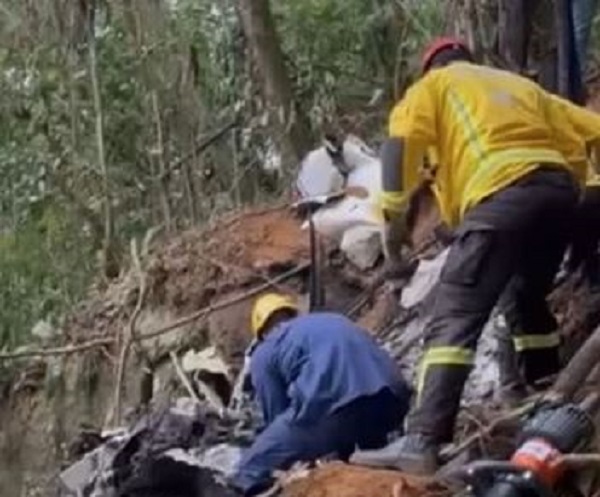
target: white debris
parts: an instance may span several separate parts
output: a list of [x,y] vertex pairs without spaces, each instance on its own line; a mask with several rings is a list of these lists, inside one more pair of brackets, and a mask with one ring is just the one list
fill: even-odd
[[423,301],[430,293],[438,282],[440,277],[441,271],[449,253],[449,249],[446,249],[434,258],[429,260],[421,260],[414,275],[408,285],[403,289],[401,299],[401,305],[406,308],[412,307]]
[[381,253],[382,249],[380,230],[361,226],[357,226],[346,231],[343,236],[340,244],[340,248],[351,262],[360,269],[368,269],[373,267],[378,258]]
[[[463,402],[468,403],[472,402],[481,403],[482,398],[489,398],[497,392],[500,386],[496,322],[491,318],[484,328],[482,335],[479,341],[474,367],[466,386],[463,396]],[[405,325],[394,330],[385,339],[384,346],[401,365],[407,379],[411,379],[415,385],[418,366],[423,350],[423,336],[431,309],[424,308],[419,311],[418,316]],[[425,299],[435,290],[444,263],[448,255],[448,249],[433,259],[421,261],[409,284],[404,288],[400,304],[405,308],[410,308],[424,303]]]
[[202,451],[194,451],[191,453],[197,461],[196,464],[202,467],[211,469],[227,477],[232,476],[241,459],[243,452],[243,448],[229,444],[222,443],[214,446]]
[[228,365],[213,345],[197,352],[193,350],[189,350],[182,358],[182,368],[187,373],[198,371],[206,371],[210,373],[223,375],[230,379],[230,373]]
[[[364,261],[372,258],[375,247],[380,251],[380,239],[377,243],[370,241],[365,249],[365,240],[371,238],[371,234],[380,232],[381,222],[378,207],[378,196],[381,191],[380,162],[376,155],[366,144],[356,137],[348,135],[338,151],[340,164],[336,165],[326,145],[309,153],[303,161],[296,182],[296,187],[303,199],[332,193],[340,190],[344,187],[362,187],[368,194],[363,198],[349,195],[316,211],[312,217],[317,232],[322,235],[343,245],[342,249],[350,258],[359,259],[359,267],[367,267]],[[350,230],[357,230],[355,234],[344,240],[345,235]],[[341,168],[345,171],[346,178],[340,173]],[[355,249],[353,242],[360,246]]]
[[31,335],[39,339],[43,342],[48,342],[58,334],[57,330],[47,321],[43,320],[39,320],[32,328]]

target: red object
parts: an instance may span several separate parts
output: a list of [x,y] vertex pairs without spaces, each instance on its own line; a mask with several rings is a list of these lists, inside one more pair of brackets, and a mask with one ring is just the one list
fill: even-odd
[[427,47],[422,58],[422,62],[421,65],[423,74],[428,70],[432,60],[440,51],[447,49],[461,49],[470,54],[470,50],[465,42],[457,38],[451,37],[441,37],[433,40]]
[[515,453],[511,460],[513,464],[526,471],[530,471],[543,483],[552,488],[564,473],[565,469],[564,464],[562,464],[562,454],[553,446],[543,439],[537,438],[526,441]]

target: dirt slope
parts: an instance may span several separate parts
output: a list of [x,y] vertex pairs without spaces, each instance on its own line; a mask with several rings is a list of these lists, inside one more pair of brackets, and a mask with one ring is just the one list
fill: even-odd
[[330,463],[311,471],[307,477],[296,480],[286,485],[283,493],[283,497],[369,497],[373,496],[382,497],[445,497],[450,494],[445,487],[431,480],[404,474],[395,471],[377,470],[337,463]]
[[[251,209],[222,218],[207,228],[190,230],[156,246],[142,262],[147,279],[147,292],[137,324],[139,334],[149,333],[182,316],[225,299],[239,296],[250,288],[309,260],[308,235],[300,229],[300,222],[286,208]],[[64,444],[83,423],[101,426],[112,405],[117,349],[111,346],[81,355],[64,357],[56,360],[27,362],[19,373],[11,395],[0,404],[0,469],[0,495],[16,495],[22,487],[19,478],[51,477],[64,452]],[[65,320],[60,343],[76,343],[103,336],[119,336],[128,325],[138,298],[140,284],[137,272],[132,269],[107,287],[97,286]],[[415,489],[421,484],[405,480],[400,474],[338,465],[328,465],[313,472],[308,479],[295,482],[286,491],[286,497],[367,497],[385,495],[416,497]],[[166,346],[215,343],[231,363],[239,362],[248,340],[247,321],[250,300],[244,301],[212,314],[207,321],[192,323],[167,336],[143,343],[151,357],[160,358]],[[567,336],[585,336],[600,318],[596,311],[600,306],[572,280],[554,294],[553,300]],[[428,199],[423,199],[412,238],[417,246],[427,239],[439,219],[435,205]],[[389,295],[379,291],[373,309],[363,316],[362,323],[372,329],[377,328],[390,312]],[[128,364],[124,390],[127,401],[134,405],[138,397],[140,366],[134,357]],[[305,272],[279,285],[281,289],[298,294],[306,292],[307,273]],[[348,284],[335,293],[347,292],[349,299],[361,289],[363,275],[353,274],[354,288],[348,291]],[[339,285],[344,266],[331,264],[331,274]],[[170,378],[159,377],[158,390],[168,390]],[[591,106],[598,109],[600,99],[595,93]],[[444,491],[433,486],[432,496]],[[21,495],[36,495],[33,491]]]
[[[147,291],[136,326],[138,334],[149,333],[180,317],[226,298],[230,298],[290,268],[309,260],[308,237],[300,228],[300,221],[282,207],[246,211],[223,218],[208,228],[190,230],[164,243],[157,242],[142,263],[147,279]],[[14,364],[16,373],[5,398],[0,401],[0,495],[34,495],[41,479],[50,480],[65,455],[65,443],[84,425],[103,426],[113,407],[118,348],[111,345],[82,353],[43,359],[23,360]],[[202,348],[210,341],[217,344],[225,355],[234,362],[239,358],[250,338],[248,331],[248,301],[213,314],[209,320],[191,323],[169,334],[143,343],[143,351],[155,361],[155,389],[162,398],[168,396],[176,384],[170,367],[162,368],[168,348],[194,345]],[[74,344],[101,337],[119,337],[127,328],[138,299],[140,282],[136,271],[132,269],[110,285],[93,287],[88,297],[65,318],[60,336],[53,345]],[[133,350],[127,363],[123,392],[126,410],[139,401],[143,376],[138,351]],[[303,274],[299,278],[286,281],[280,287],[294,291],[301,288],[307,276]],[[39,348],[42,344],[31,343],[31,348]]]
[[[66,444],[84,424],[102,428],[110,417],[114,404],[115,381],[119,355],[118,343],[122,341],[138,301],[140,282],[138,274],[133,268],[108,286],[96,285],[87,297],[65,318],[60,335],[52,345],[76,344],[103,337],[119,339],[114,344],[81,353],[41,359],[22,360],[15,364],[15,379],[0,404],[0,475],[0,495],[35,495],[41,480],[50,481],[65,456]],[[295,267],[306,265],[310,258],[308,236],[301,228],[301,222],[286,207],[253,208],[224,217],[205,229],[193,229],[165,241],[158,240],[142,261],[147,289],[136,324],[137,335],[145,335],[208,306],[245,295],[248,291]],[[167,352],[214,344],[232,367],[232,376],[241,364],[243,353],[251,337],[248,328],[248,319],[252,296],[210,314],[209,319],[193,321],[168,334],[145,341],[140,349],[134,347],[126,364],[123,386],[124,411],[138,403],[144,384],[142,357],[150,358],[154,379],[154,389],[157,402],[167,399],[180,384],[173,372]],[[277,289],[299,295],[306,293],[309,272],[305,269],[276,285]],[[358,287],[351,285],[345,289],[347,300],[356,295]],[[31,343],[30,348],[40,348],[42,344]],[[339,274],[335,285],[341,286]]]

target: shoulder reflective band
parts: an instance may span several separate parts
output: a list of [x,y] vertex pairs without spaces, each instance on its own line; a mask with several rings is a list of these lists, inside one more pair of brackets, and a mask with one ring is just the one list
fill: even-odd
[[388,192],[384,191],[379,193],[379,204],[382,210],[384,210],[395,213],[401,213],[406,207],[407,195],[403,192],[398,191],[394,192]]
[[504,168],[509,165],[519,163],[527,163],[531,164],[535,163],[566,164],[564,157],[557,150],[525,148],[514,148],[507,150],[486,154],[478,166],[478,168],[468,181],[465,187],[465,192],[470,192],[480,184],[488,179],[489,176],[494,173],[500,168]]
[[469,110],[466,104],[455,91],[449,91],[449,100],[456,120],[462,124],[464,137],[474,158],[479,161],[483,161],[485,157],[485,150],[481,141],[480,136],[475,126]]
[[[474,174],[468,179],[463,192],[463,198],[469,198],[471,192],[487,181],[490,175],[495,173],[497,169],[516,163],[542,163],[565,164],[565,159],[558,151],[549,149],[521,148],[513,148],[496,152],[491,152],[485,148],[467,105],[455,91],[450,91],[449,99],[455,118],[462,126],[465,139],[474,158],[477,162],[477,168]],[[466,206],[461,204],[461,214],[463,214]]]
[[529,335],[522,335],[514,337],[513,340],[516,352],[522,352],[528,350],[542,349],[558,347],[560,344],[560,335],[556,332],[547,334]]
[[433,365],[448,365],[471,366],[474,364],[475,354],[473,350],[461,347],[445,346],[440,347],[432,347],[425,351],[421,364],[418,378],[417,397],[417,404],[419,404],[425,381],[428,368]]

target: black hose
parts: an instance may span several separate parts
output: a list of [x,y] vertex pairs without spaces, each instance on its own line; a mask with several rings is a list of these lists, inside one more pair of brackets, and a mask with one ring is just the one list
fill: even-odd
[[321,273],[318,242],[317,239],[316,231],[311,213],[308,216],[310,244],[310,259],[311,265],[309,281],[309,312],[313,312],[322,310],[325,304],[324,299],[324,292]]

